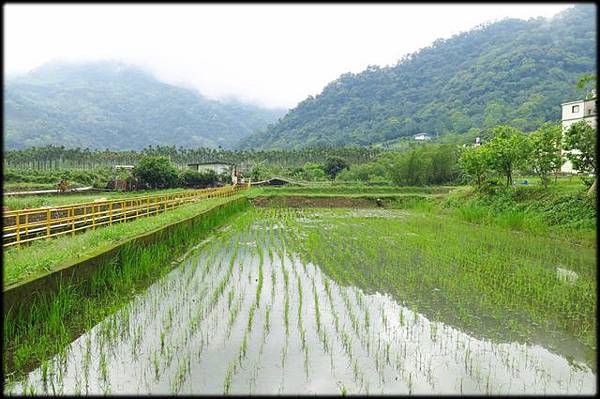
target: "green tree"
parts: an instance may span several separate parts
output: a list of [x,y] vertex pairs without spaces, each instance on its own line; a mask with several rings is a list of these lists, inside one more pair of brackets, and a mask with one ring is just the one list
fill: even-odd
[[349,169],[349,164],[345,159],[335,156],[328,157],[323,168],[325,172],[331,179],[335,179],[335,178],[341,171],[345,169]]
[[526,136],[518,130],[510,126],[502,125],[494,128],[492,131],[494,138],[487,144],[490,155],[490,166],[499,173],[506,177],[506,183],[508,187],[512,184],[512,176],[514,171],[525,164],[528,158],[529,152],[529,143]]
[[254,181],[258,181],[266,179],[270,177],[271,177],[269,170],[263,163],[256,163],[256,164],[252,166],[250,173],[250,178]]
[[596,176],[596,129],[592,128],[589,124],[584,121],[580,121],[570,126],[565,133],[563,146],[566,151],[565,155],[573,164],[573,168],[583,173],[592,173]]
[[490,170],[490,153],[488,149],[484,144],[483,146],[468,147],[462,152],[458,161],[458,165],[464,176],[465,176],[470,180],[475,182],[478,188],[480,188],[483,181]]
[[302,178],[310,181],[319,180],[325,178],[326,176],[325,172],[320,164],[315,163],[311,162],[306,162],[303,167]]
[[562,166],[561,145],[562,133],[560,124],[546,123],[541,127],[529,136],[531,147],[530,164],[536,174],[540,177],[545,188],[547,188],[549,174]]
[[217,177],[216,173],[212,170],[208,170],[204,172],[199,172],[191,169],[187,169],[181,173],[180,178],[182,183],[185,187],[198,188],[202,188],[214,185],[217,181]]
[[578,80],[576,85],[578,89],[586,89],[586,88],[590,83],[592,84],[592,88],[588,90],[588,92],[586,96],[586,100],[587,99],[595,97],[595,90],[596,76],[593,74],[584,74]]
[[167,157],[157,156],[146,156],[141,158],[138,164],[134,167],[133,172],[134,177],[138,180],[140,184],[153,188],[164,188],[175,187],[179,182],[179,178],[177,170]]

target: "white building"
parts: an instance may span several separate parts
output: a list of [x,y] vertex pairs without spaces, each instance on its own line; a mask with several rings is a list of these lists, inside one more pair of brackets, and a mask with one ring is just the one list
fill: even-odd
[[413,136],[414,140],[421,141],[431,140],[431,137],[426,133],[419,133]]
[[205,172],[209,170],[213,171],[218,175],[231,175],[232,184],[238,184],[241,180],[241,176],[239,168],[235,164],[231,164],[220,162],[207,162],[205,163],[194,163],[188,164],[188,167],[193,170],[200,172]]
[[187,165],[193,170],[200,172],[204,172],[209,170],[213,170],[217,175],[225,174],[229,174],[234,166],[226,163],[218,162],[207,162],[203,163],[192,163]]
[[[584,100],[573,101],[561,104],[562,108],[562,129],[563,133],[568,130],[571,125],[577,122],[584,120],[596,130],[597,122],[596,97]],[[561,166],[561,172],[566,173],[578,173],[573,168],[572,162],[568,160]]]

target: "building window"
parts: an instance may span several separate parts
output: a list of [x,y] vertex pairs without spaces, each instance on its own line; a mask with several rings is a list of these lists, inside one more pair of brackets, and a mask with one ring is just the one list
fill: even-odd
[[572,108],[572,113],[578,113],[579,111],[579,105],[573,105]]

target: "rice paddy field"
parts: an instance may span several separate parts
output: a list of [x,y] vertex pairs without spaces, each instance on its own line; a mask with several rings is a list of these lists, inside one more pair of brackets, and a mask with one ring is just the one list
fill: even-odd
[[565,239],[529,234],[491,225],[474,224],[433,213],[403,209],[277,208],[249,208],[187,255],[178,266],[144,290],[124,306],[82,334],[66,348],[22,377],[7,379],[3,393],[12,394],[496,394],[594,394],[596,390],[596,244],[582,245]]

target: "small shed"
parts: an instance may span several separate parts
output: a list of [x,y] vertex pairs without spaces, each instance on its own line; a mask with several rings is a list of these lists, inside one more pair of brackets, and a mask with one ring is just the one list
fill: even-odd
[[297,184],[297,183],[289,179],[282,177],[272,177],[272,178],[257,182],[251,182],[252,186],[270,185],[271,186],[280,186],[290,184]]

